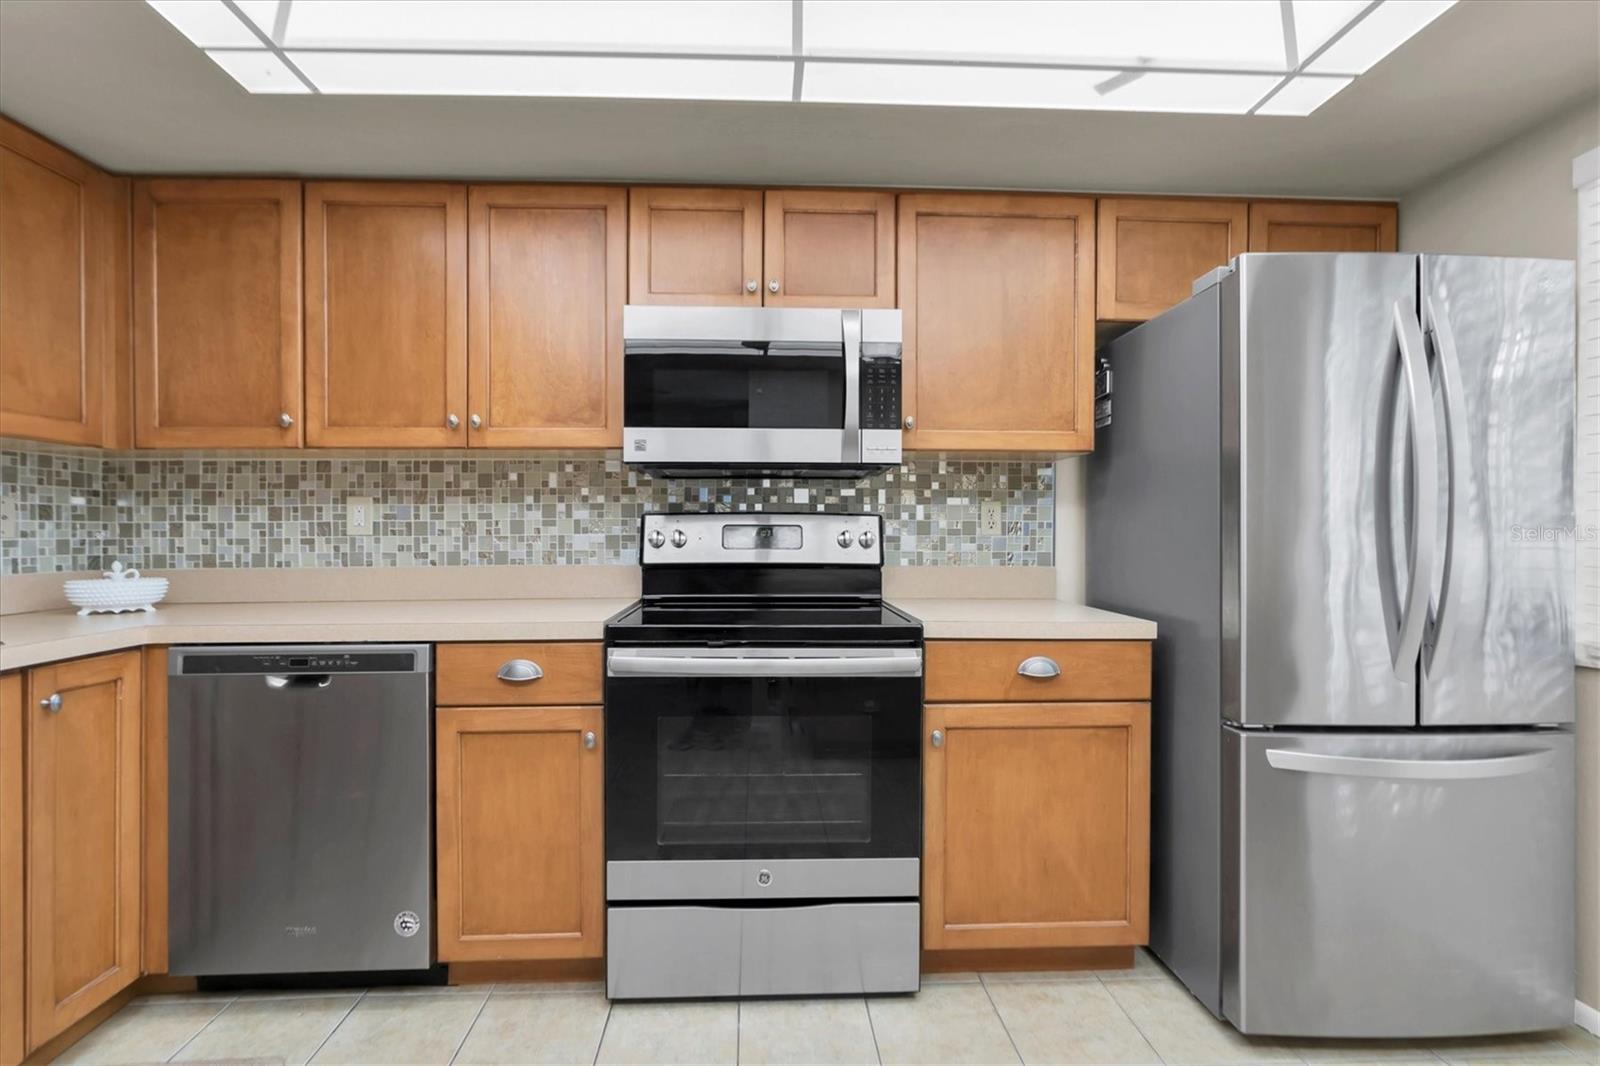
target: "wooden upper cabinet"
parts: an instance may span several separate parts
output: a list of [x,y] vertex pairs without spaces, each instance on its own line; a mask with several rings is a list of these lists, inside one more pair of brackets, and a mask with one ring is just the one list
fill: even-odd
[[437,711],[437,900],[438,958],[446,962],[601,957],[604,938],[602,718],[599,706],[580,707],[444,708]]
[[929,950],[1100,946],[1144,944],[1148,931],[1149,763],[1149,704],[1143,703],[929,704],[924,715],[925,733],[941,732],[941,744],[924,743],[923,947]]
[[766,306],[891,308],[895,306],[895,197],[888,193],[818,190],[768,190],[765,195],[763,298]]
[[[28,1046],[33,1050],[91,1012],[138,978],[140,967],[140,783],[140,652],[133,651],[33,669],[29,674],[26,713],[27,802],[26,807],[27,1016]],[[51,709],[52,696],[59,696],[58,709]]]
[[1392,252],[1397,250],[1397,205],[1377,203],[1290,201],[1251,202],[1249,209],[1249,252]]
[[1087,451],[1093,444],[1094,248],[1094,201],[1062,196],[963,194],[907,194],[899,197],[898,247],[899,305],[903,312],[903,410],[909,425],[903,441],[909,450]]
[[222,180],[142,180],[134,185],[134,349],[137,392],[136,441],[140,447],[296,447],[302,440],[301,189],[298,181]]
[[756,189],[635,187],[629,191],[629,303],[638,304],[735,305],[761,306],[762,298],[762,193]]
[[1126,198],[1098,200],[1096,318],[1111,321],[1141,321],[1152,318],[1191,295],[1194,280],[1246,250],[1248,207],[1243,201]]
[[622,309],[626,299],[627,192],[624,188],[509,185],[472,187],[469,192],[469,436],[473,446],[620,448],[622,411]]
[[0,116],[0,435],[86,445],[103,443],[104,379],[117,352],[125,350],[126,319],[118,311],[116,254],[126,223],[126,184],[38,136]]
[[467,444],[467,199],[465,187],[439,183],[308,183],[305,187],[306,444],[325,447],[458,447]]

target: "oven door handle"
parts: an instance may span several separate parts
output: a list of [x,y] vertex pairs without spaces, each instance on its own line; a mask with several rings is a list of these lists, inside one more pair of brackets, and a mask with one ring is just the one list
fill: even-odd
[[918,677],[922,676],[922,654],[919,648],[875,649],[870,651],[809,649],[769,649],[731,654],[695,649],[609,649],[607,656],[607,675],[613,677]]

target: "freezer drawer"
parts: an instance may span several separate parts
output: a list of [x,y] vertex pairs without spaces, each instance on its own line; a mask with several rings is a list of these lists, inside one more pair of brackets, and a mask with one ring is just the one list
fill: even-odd
[[1226,1017],[1245,1033],[1325,1037],[1402,1037],[1483,1034],[1549,1028],[1570,1023],[1574,993],[1574,744],[1569,732],[1326,734],[1263,735],[1223,728],[1224,917],[1223,1006]]

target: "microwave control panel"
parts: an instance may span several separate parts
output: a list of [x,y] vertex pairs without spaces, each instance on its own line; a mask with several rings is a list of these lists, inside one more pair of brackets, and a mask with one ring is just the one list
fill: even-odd
[[899,429],[901,418],[901,360],[893,357],[863,357],[861,361],[860,422],[862,429]]

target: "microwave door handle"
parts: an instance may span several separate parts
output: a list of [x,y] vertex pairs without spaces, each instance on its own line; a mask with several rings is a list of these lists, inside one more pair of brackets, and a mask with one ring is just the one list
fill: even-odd
[[842,310],[843,347],[845,376],[843,429],[841,462],[848,464],[860,463],[862,455],[862,436],[860,414],[860,397],[862,312],[857,309]]

